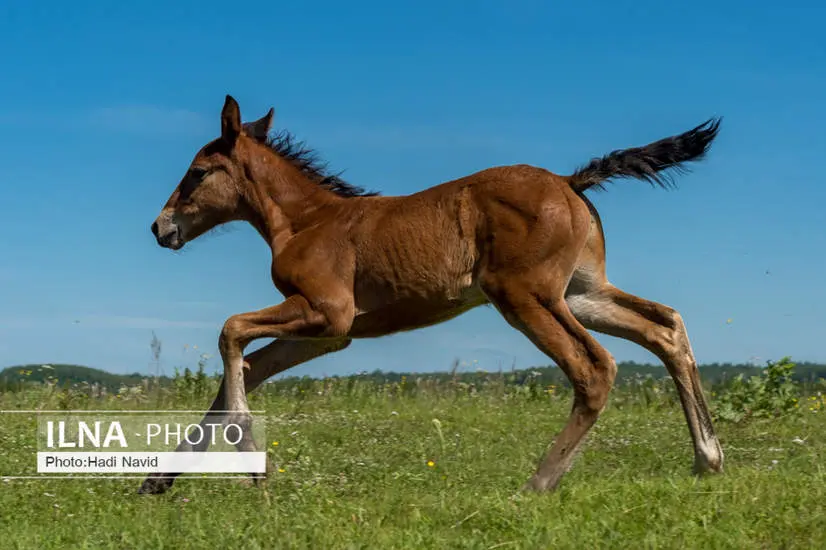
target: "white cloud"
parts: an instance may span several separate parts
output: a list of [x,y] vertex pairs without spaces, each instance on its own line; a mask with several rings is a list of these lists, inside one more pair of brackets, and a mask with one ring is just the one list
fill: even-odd
[[111,131],[155,135],[198,135],[217,131],[217,120],[205,116],[200,113],[186,109],[145,104],[116,104],[102,106],[83,111],[66,111],[52,112],[34,111],[0,112],[0,126],[19,127],[37,127],[42,126],[75,128],[88,126]]
[[329,145],[350,145],[357,143],[364,147],[390,149],[436,149],[453,148],[476,149],[512,147],[518,145],[518,141],[492,132],[476,132],[460,129],[431,126],[392,127],[388,126],[341,126],[320,131],[325,143]]
[[180,328],[206,328],[210,329],[218,327],[215,323],[187,320],[172,320],[160,318],[124,316],[116,315],[93,315],[77,319],[79,325],[83,325],[87,327],[114,328],[145,329]]
[[0,318],[0,328],[9,329],[37,329],[76,326],[81,329],[105,329],[109,328],[124,329],[154,330],[165,329],[215,329],[220,328],[220,323],[188,320],[173,320],[161,318],[117,315],[87,315],[74,318],[68,318],[64,316],[54,317],[8,317]]
[[209,130],[209,122],[206,117],[198,113],[184,109],[162,107],[153,105],[127,104],[121,105],[100,107],[88,112],[87,121],[93,125],[113,130],[144,134],[151,133],[176,134],[197,134]]

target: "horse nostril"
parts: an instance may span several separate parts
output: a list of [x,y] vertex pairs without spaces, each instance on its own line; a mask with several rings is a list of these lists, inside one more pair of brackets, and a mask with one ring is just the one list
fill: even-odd
[[153,224],[151,225],[151,229],[152,233],[156,236],[157,239],[158,233],[158,226],[157,222],[153,222]]

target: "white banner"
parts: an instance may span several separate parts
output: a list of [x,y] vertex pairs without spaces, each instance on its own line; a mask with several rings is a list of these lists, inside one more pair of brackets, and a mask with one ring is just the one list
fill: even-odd
[[266,473],[266,452],[158,452],[147,451],[143,452],[37,452],[37,473],[43,473],[194,473]]

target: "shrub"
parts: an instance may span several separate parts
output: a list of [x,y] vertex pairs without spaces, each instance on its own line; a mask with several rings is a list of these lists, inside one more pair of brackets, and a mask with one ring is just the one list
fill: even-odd
[[205,369],[206,362],[210,357],[203,353],[198,360],[197,371],[193,373],[187,366],[182,373],[176,368],[173,380],[174,394],[177,400],[202,400],[212,398],[217,388],[217,384],[206,374]]
[[766,366],[760,374],[747,379],[741,374],[735,377],[725,388],[721,388],[718,392],[714,409],[714,416],[719,420],[737,422],[753,417],[776,417],[796,411],[798,407],[798,385],[791,379],[795,365],[788,356],[776,362],[768,361]]

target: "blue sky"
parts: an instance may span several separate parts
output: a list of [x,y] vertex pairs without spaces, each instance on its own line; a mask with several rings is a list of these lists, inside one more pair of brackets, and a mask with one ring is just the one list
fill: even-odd
[[[238,99],[245,119],[257,118],[275,106],[276,122],[312,145],[350,181],[389,194],[405,194],[494,165],[529,162],[565,174],[593,156],[681,132],[716,114],[726,118],[709,159],[678,179],[678,192],[657,191],[638,181],[619,181],[602,194],[592,193],[607,231],[609,278],[622,289],[676,307],[683,315],[700,362],[765,360],[789,354],[797,359],[825,361],[826,181],[821,169],[826,143],[826,39],[821,28],[826,9],[820,2],[699,1],[683,4],[656,1],[339,3],[227,2],[117,3],[6,0],[0,7],[0,164],[0,366],[36,362],[73,362],[120,372],[149,371],[151,330],[163,341],[163,369],[194,363],[197,352],[215,353],[218,333],[226,316],[275,304],[282,298],[270,284],[268,247],[249,227],[240,225],[195,242],[178,254],[157,247],[148,228],[199,147],[219,133],[219,113],[227,92]],[[484,369],[523,367],[550,362],[490,309],[482,308],[438,327],[354,344],[347,350],[291,370],[290,374],[340,374],[367,369],[427,371],[448,368],[454,358]],[[648,352],[625,341],[599,336],[618,360],[654,361]]]

